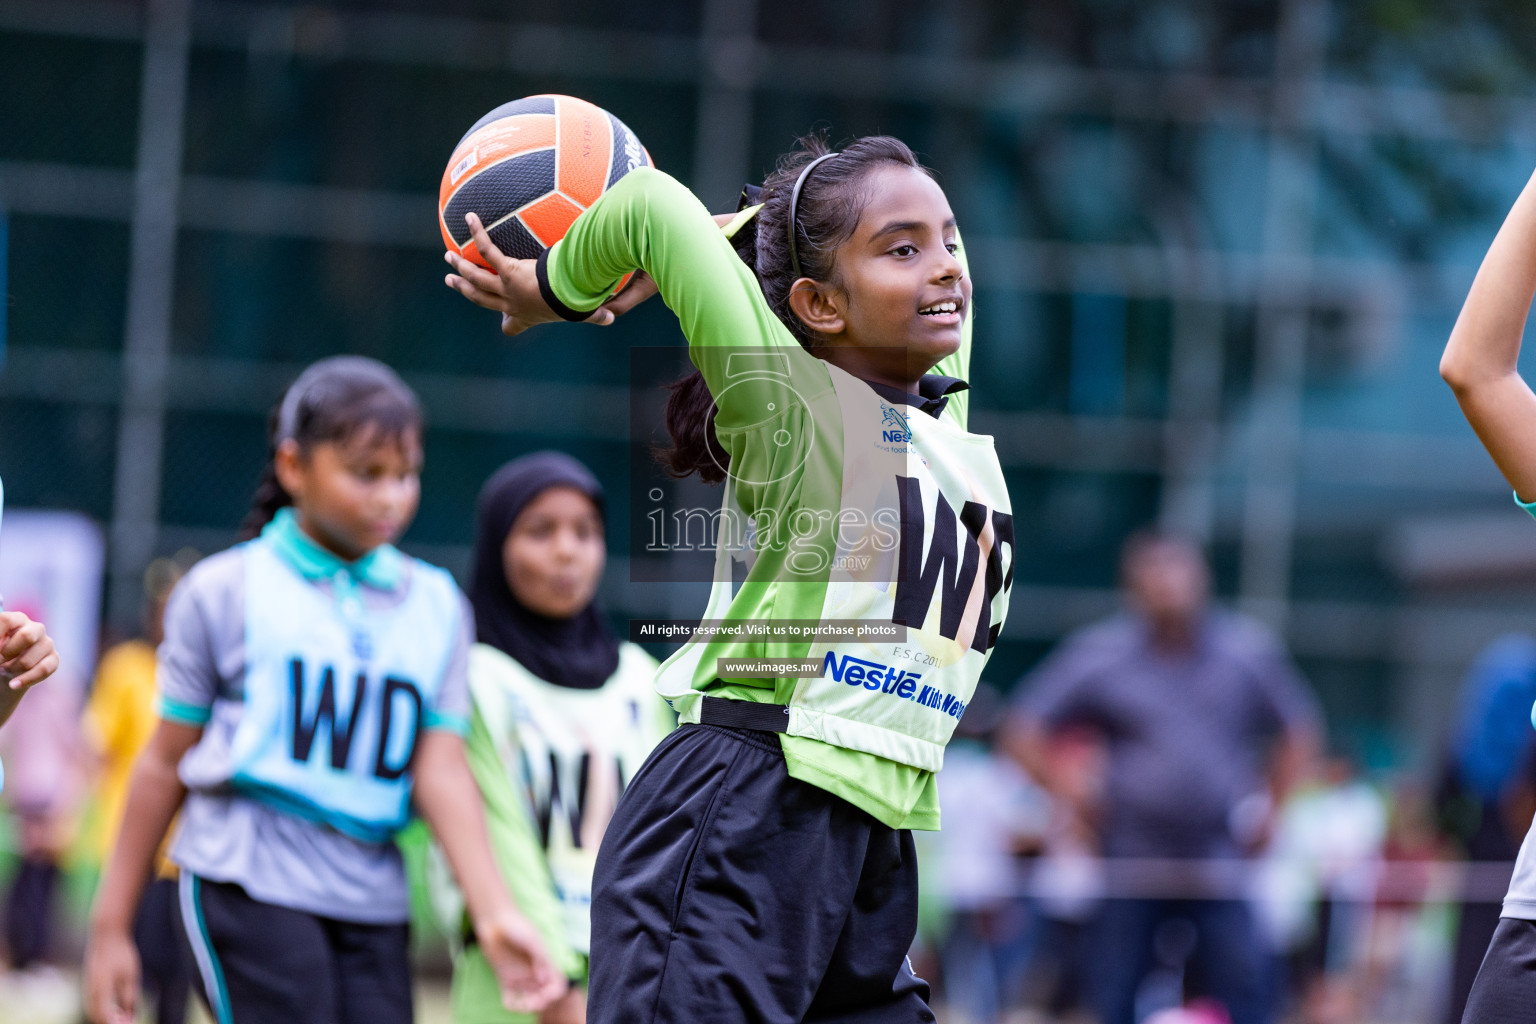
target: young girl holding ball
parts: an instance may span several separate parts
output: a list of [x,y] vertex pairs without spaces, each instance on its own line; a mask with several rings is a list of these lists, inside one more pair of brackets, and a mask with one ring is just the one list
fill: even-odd
[[[1001,629],[1012,577],[1013,529],[1006,485],[990,438],[966,431],[972,289],[953,213],[941,188],[899,140],[872,136],[833,152],[813,138],[782,159],[754,205],[722,231],[694,196],[667,174],[642,166],[619,180],[538,261],[503,258],[474,220],[475,242],[494,274],[449,253],[451,287],[501,316],[507,335],[556,319],[612,321],[601,305],[624,274],[642,268],[679,320],[698,374],[675,390],[668,411],[672,470],[725,483],[713,591],[703,618],[731,622],[860,620],[872,630],[861,638],[800,636],[788,640],[701,632],[658,670],[657,686],[685,723],[659,746],[627,788],[599,852],[593,896],[589,1021],[611,1024],[662,1021],[932,1021],[927,988],[905,960],[917,923],[916,863],[910,830],[939,827],[934,773]],[[724,659],[793,659],[780,671],[737,678]]]

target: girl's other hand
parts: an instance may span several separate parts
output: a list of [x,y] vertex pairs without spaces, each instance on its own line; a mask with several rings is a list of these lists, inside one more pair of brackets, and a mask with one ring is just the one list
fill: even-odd
[[538,1013],[563,996],[567,990],[567,979],[551,964],[538,931],[519,911],[509,906],[475,926],[476,940],[496,975],[505,1007],[513,1013]]
[[138,954],[131,937],[126,930],[94,930],[87,945],[84,964],[84,981],[87,1019],[94,1024],[134,1024],[140,988],[140,967]]
[[47,635],[44,626],[20,612],[2,612],[0,616],[0,683],[8,684],[11,690],[20,691],[46,679],[58,669],[59,661],[52,639]]
[[[534,259],[513,259],[501,253],[490,239],[477,215],[470,213],[466,217],[477,249],[495,271],[489,271],[455,253],[445,252],[445,259],[455,272],[446,276],[445,283],[477,305],[502,313],[502,334],[514,336],[534,325],[561,320],[544,301],[538,287]],[[612,324],[616,314],[606,305],[595,310],[586,322],[602,325]]]

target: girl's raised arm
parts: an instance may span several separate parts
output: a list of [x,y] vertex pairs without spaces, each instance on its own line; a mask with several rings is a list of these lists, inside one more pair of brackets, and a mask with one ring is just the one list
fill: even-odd
[[1479,270],[1439,363],[1441,375],[1454,391],[1462,411],[1520,500],[1536,500],[1536,395],[1519,374],[1517,364],[1525,324],[1536,290],[1536,180],[1535,176],[1526,185],[1493,242]]
[[[716,396],[731,392],[719,407],[717,427],[760,422],[766,409],[789,407],[782,375],[793,376],[802,349],[765,300],[753,271],[737,255],[721,226],[686,188],[665,173],[641,167],[625,176],[575,221],[565,238],[556,244],[541,261],[511,259],[497,252],[477,220],[470,224],[477,248],[498,271],[492,274],[451,252],[444,256],[454,271],[445,282],[477,305],[502,313],[502,332],[511,336],[539,323],[571,318],[605,325],[631,304],[622,295],[604,302],[608,289],[625,274],[639,267],[651,280],[641,284],[647,295],[654,288],[678,318],[692,358]],[[782,366],[774,362],[772,374],[747,373],[748,358],[765,348],[780,348],[796,355]]]

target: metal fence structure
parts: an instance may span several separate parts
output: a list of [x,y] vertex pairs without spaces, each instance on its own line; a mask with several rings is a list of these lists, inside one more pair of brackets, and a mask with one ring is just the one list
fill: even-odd
[[[229,543],[261,464],[265,412],[304,362],[338,351],[360,351],[394,363],[423,396],[431,423],[423,512],[406,546],[462,569],[475,489],[500,461],[538,445],[572,449],[621,492],[631,448],[623,344],[677,342],[663,310],[641,310],[610,332],[559,326],[512,344],[441,284],[433,189],[459,132],[495,103],[530,92],[569,91],[613,108],[708,204],[722,209],[807,127],[902,135],[938,170],[960,218],[978,285],[974,427],[997,436],[1021,536],[1015,598],[991,675],[1003,687],[1064,632],[1114,607],[1116,544],[1129,529],[1155,520],[1209,542],[1221,594],[1284,631],[1340,731],[1401,759],[1430,752],[1465,664],[1482,644],[1536,612],[1536,541],[1435,376],[1435,361],[1485,241],[1536,157],[1536,109],[1520,102],[1521,77],[1463,85],[1419,54],[1435,24],[1382,27],[1366,4],[1309,0],[1144,5],[885,0],[523,4],[238,0],[0,0],[0,224],[6,225],[6,360],[0,376],[0,465],[16,505],[77,507],[110,524],[110,618],[131,622],[139,570],[156,553]],[[693,615],[704,602],[693,588],[630,583],[621,530],[616,529],[606,598],[616,615]],[[1444,45],[1475,47],[1475,24]]]

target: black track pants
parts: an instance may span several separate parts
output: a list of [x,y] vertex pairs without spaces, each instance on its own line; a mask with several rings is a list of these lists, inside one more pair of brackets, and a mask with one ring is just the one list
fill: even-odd
[[659,745],[628,787],[600,847],[594,882],[588,1024],[799,1024],[803,1021],[848,1024],[918,1024],[935,1020],[927,1005],[928,985],[914,975],[906,958],[917,925],[917,868],[910,831],[890,829],[841,798],[789,777],[777,735],[705,725],[685,725]]

